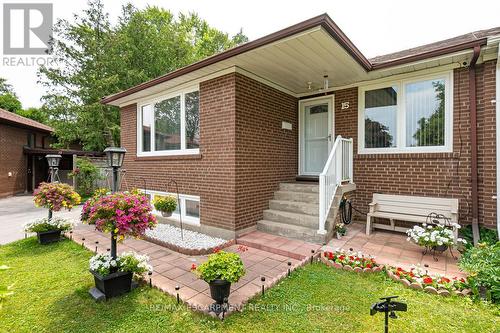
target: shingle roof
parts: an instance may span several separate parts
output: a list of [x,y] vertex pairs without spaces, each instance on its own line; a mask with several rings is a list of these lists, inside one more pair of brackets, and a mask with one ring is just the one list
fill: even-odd
[[5,122],[22,127],[27,127],[43,131],[49,132],[53,132],[55,130],[51,127],[36,121],[16,114],[0,108],[0,122]]
[[388,62],[408,57],[426,53],[442,49],[472,42],[480,40],[484,38],[500,35],[500,27],[497,27],[489,29],[481,30],[465,34],[451,38],[424,45],[388,54],[377,56],[368,60],[373,64],[376,64]]

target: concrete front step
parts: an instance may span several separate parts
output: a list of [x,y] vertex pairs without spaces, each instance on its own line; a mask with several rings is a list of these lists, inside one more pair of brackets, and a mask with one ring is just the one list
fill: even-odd
[[319,244],[323,244],[325,241],[325,235],[317,234],[317,228],[313,229],[306,227],[290,224],[273,221],[265,220],[261,220],[257,222],[257,229],[260,231],[269,233],[285,237]]
[[305,214],[294,213],[290,212],[268,209],[270,210],[264,210],[263,214],[263,218],[266,220],[289,224],[311,228],[311,229],[318,228],[319,219],[317,216],[313,216]]
[[277,210],[295,213],[306,214],[314,216],[319,216],[319,204],[313,204],[295,201],[277,200],[269,200],[269,208],[273,210]]
[[279,190],[281,191],[276,191],[274,194],[274,200],[289,201],[302,202],[304,203],[319,204],[319,194],[317,193],[313,193],[290,191],[283,191]]
[[279,188],[280,186],[280,191],[303,192],[308,193],[319,193],[319,186],[318,184],[314,184],[300,183],[295,182],[293,183],[280,183]]

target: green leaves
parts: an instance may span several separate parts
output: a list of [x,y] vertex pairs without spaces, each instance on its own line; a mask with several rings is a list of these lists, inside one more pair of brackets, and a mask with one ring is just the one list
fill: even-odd
[[238,282],[241,277],[245,275],[245,270],[239,254],[223,251],[219,251],[208,256],[208,260],[202,264],[196,269],[201,279],[209,283],[214,280],[217,279],[225,280],[232,283]]
[[240,32],[231,38],[225,33],[211,27],[194,13],[186,15],[182,14],[177,18],[168,10],[150,6],[140,10],[129,4],[124,6],[117,24],[112,26],[100,0],[91,0],[82,15],[75,15],[74,21],[59,20],[54,27],[53,51],[58,64],[51,67],[41,67],[39,73],[40,82],[47,88],[47,93],[43,98],[45,105],[59,141],[59,147],[65,147],[74,142],[81,142],[85,150],[101,150],[110,145],[119,145],[119,115],[118,108],[100,104],[100,98],[115,93],[164,74],[236,45],[248,39]]

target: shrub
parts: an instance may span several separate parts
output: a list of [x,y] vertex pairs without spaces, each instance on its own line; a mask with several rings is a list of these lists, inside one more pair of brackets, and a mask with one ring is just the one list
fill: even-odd
[[83,157],[77,159],[77,167],[68,175],[72,177],[76,177],[76,181],[77,191],[81,196],[85,197],[89,197],[93,192],[95,188],[97,180],[102,179],[98,168],[87,158]]
[[195,266],[191,267],[200,278],[209,283],[217,279],[224,280],[233,283],[238,282],[241,277],[245,275],[245,270],[239,254],[222,251],[218,251],[208,256],[208,260],[196,268]]
[[172,212],[176,210],[177,206],[177,199],[173,196],[156,196],[153,200],[153,204],[156,210],[162,212]]
[[468,273],[472,289],[475,295],[478,295],[480,291],[480,287],[488,288],[489,297],[493,302],[498,303],[500,300],[500,241],[492,245],[481,243],[465,252],[460,259],[459,266],[462,270]]
[[35,220],[24,225],[24,232],[33,232],[37,233],[51,231],[56,230],[67,231],[73,229],[74,223],[66,219],[61,218],[57,217],[50,218],[52,219],[44,218]]
[[139,237],[143,235],[147,229],[151,229],[155,227],[157,223],[155,216],[151,212],[152,208],[147,197],[143,195],[138,195],[122,192],[106,195],[94,200],[87,201],[83,207],[81,217],[83,222],[90,224],[95,224],[96,229],[103,232],[109,232],[113,231],[119,240],[123,240],[127,236]]
[[55,211],[59,211],[63,208],[70,210],[74,205],[78,205],[81,201],[80,195],[74,191],[74,190],[70,185],[62,183],[47,183],[43,182],[34,192],[34,200],[35,206],[48,208],[50,210]]
[[101,276],[105,276],[110,274],[113,268],[119,271],[132,273],[138,275],[142,275],[147,272],[152,271],[152,267],[148,263],[149,257],[145,255],[140,255],[134,252],[124,252],[115,260],[108,254],[98,254],[92,257],[89,262],[90,270],[96,272]]
[[[489,229],[481,225],[479,226],[480,242],[483,243],[490,244],[494,244],[499,241],[497,231],[493,229]],[[473,240],[472,225],[467,225],[460,230],[460,236],[466,240],[467,242],[465,245],[466,248],[470,248],[474,246]]]

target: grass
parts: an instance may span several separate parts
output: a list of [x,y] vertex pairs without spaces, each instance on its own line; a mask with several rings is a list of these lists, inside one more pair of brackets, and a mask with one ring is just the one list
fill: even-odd
[[243,312],[232,315],[223,322],[194,312],[183,306],[177,306],[173,298],[146,286],[140,287],[129,294],[103,303],[95,303],[87,293],[93,282],[88,269],[88,260],[92,254],[69,240],[41,247],[33,237],[0,247],[0,264],[11,266],[11,270],[0,273],[0,285],[14,282],[15,294],[8,299],[0,313],[0,332],[167,332],[338,332],[381,332],[383,328],[383,315],[372,317],[368,314],[370,305],[383,295],[399,295],[400,299],[408,303],[408,312],[399,314],[399,319],[390,322],[392,332],[496,332],[500,326],[498,307],[482,303],[473,303],[470,299],[457,297],[443,298],[404,288],[381,274],[363,275],[333,269],[320,264],[310,265],[294,273],[292,277],[266,292],[265,296],[252,301]]

